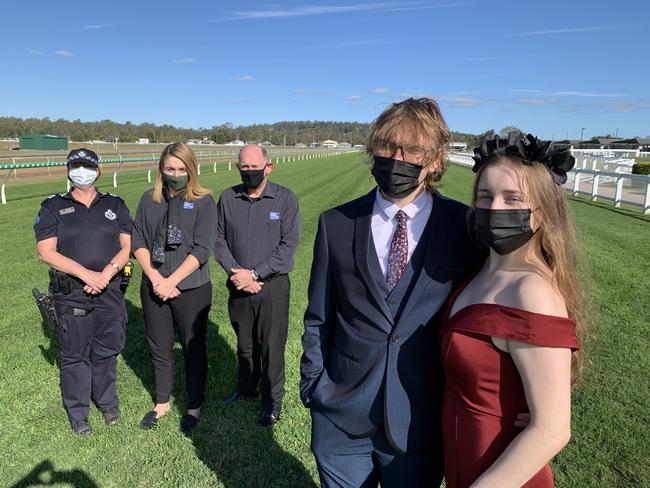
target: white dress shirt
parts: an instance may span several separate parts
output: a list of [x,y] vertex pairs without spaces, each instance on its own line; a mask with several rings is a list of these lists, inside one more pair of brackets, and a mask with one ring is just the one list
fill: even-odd
[[382,271],[385,277],[388,267],[388,257],[393,235],[397,226],[395,216],[398,210],[402,210],[407,216],[406,220],[408,243],[408,259],[410,259],[421,237],[432,210],[432,197],[426,190],[412,202],[401,209],[396,205],[383,197],[377,188],[371,223],[372,235],[376,252]]

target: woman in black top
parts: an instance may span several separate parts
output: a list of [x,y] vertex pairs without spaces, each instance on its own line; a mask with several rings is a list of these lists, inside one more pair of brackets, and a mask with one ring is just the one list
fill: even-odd
[[170,398],[173,381],[173,360],[174,328],[177,329],[184,355],[188,399],[187,412],[181,423],[181,429],[185,434],[192,430],[198,422],[207,376],[207,357],[205,341],[207,318],[211,307],[212,291],[208,261],[213,248],[216,234],[216,204],[209,191],[198,183],[196,156],[186,144],[172,143],[163,150],[159,160],[159,170],[154,188],[145,192],[140,200],[133,229],[132,250],[142,268],[141,299],[145,320],[146,336],[150,347],[155,376],[156,406],[142,418],[141,426],[144,430],[153,427],[159,419],[170,410]]

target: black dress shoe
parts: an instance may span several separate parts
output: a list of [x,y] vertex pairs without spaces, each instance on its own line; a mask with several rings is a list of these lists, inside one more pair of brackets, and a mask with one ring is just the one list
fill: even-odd
[[120,418],[120,416],[118,406],[113,408],[102,412],[106,424],[110,426],[117,424]]
[[236,391],[224,399],[223,403],[226,407],[232,405],[241,399],[245,399],[249,400],[258,398],[259,394],[256,392],[252,394],[243,394],[237,391]]
[[71,424],[73,430],[75,434],[86,436],[92,434],[93,430],[91,426],[86,419],[77,419],[79,420],[72,421]]
[[150,429],[156,426],[157,423],[156,412],[152,410],[147,413],[143,418],[140,423],[140,427],[145,430]]
[[185,414],[182,419],[180,425],[180,429],[183,434],[188,435],[192,432],[199,422],[199,418],[196,417],[190,414]]
[[270,427],[276,424],[280,419],[280,411],[273,411],[271,412],[262,412],[259,421],[259,425],[263,427]]

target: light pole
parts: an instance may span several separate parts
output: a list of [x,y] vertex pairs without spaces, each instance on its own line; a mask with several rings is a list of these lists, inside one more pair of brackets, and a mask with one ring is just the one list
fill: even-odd
[[584,126],[582,129],[581,127],[580,139],[580,143],[582,143],[583,137],[583,133],[585,129]]

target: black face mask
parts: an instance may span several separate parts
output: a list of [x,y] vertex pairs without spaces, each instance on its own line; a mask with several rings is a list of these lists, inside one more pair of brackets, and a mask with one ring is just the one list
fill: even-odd
[[402,161],[396,159],[377,156],[374,156],[374,161],[372,173],[381,191],[390,198],[396,199],[400,199],[405,197],[412,193],[419,185],[419,177],[423,167],[415,164]]
[[246,188],[251,189],[255,189],[259,187],[263,182],[265,177],[264,172],[264,168],[259,170],[250,170],[240,171],[241,178],[242,182]]
[[530,226],[531,209],[520,209],[494,210],[475,207],[469,216],[469,227],[476,244],[483,248],[490,247],[500,255],[508,254],[518,249],[528,242],[534,233]]

